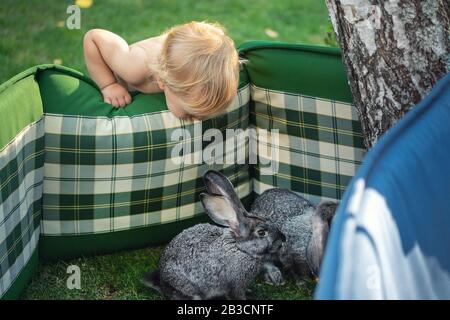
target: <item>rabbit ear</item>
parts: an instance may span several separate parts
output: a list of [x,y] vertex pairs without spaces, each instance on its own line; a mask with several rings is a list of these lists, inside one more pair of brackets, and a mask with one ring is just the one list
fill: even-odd
[[322,219],[317,215],[312,216],[312,235],[309,243],[307,247],[306,258],[311,271],[315,276],[319,276],[320,267],[328,235],[329,229],[328,223]]
[[233,203],[236,206],[244,212],[245,212],[245,209],[236,193],[232,184],[226,176],[219,172],[214,170],[208,170],[203,176],[203,180],[206,187],[207,193],[215,195],[220,195],[228,197]]
[[316,209],[316,215],[319,215],[323,221],[327,223],[329,228],[330,226],[331,228],[331,224],[338,206],[338,202],[328,201],[324,201],[319,204]]
[[218,195],[213,195],[202,193],[200,195],[200,199],[206,211],[213,221],[218,224],[224,226],[228,227],[238,236],[242,236],[242,231],[243,223],[240,223],[237,213],[237,209],[230,200],[230,199],[224,196]]
[[306,249],[306,258],[312,273],[317,276],[319,275],[320,264],[322,263],[322,259],[330,230],[334,215],[338,206],[338,203],[331,201],[326,201],[319,204],[316,209],[312,218],[312,236],[307,248]]
[[312,236],[309,244],[307,248],[307,260],[313,274],[318,276],[319,271],[325,248],[329,232],[334,215],[338,204],[334,202],[328,201],[322,203],[318,205],[312,218]]

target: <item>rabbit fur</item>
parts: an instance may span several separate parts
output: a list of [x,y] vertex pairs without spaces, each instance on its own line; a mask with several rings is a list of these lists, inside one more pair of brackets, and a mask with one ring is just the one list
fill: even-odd
[[253,202],[250,211],[252,215],[258,216],[274,223],[286,238],[286,241],[277,253],[272,255],[265,263],[265,278],[267,282],[274,284],[281,284],[283,280],[279,269],[281,268],[285,274],[295,279],[300,285],[307,276],[318,277],[321,263],[332,220],[338,204],[331,201],[327,201],[320,203],[317,207],[313,205],[308,201],[294,192],[284,189],[273,188],[265,191]]
[[280,250],[282,242],[285,238],[272,222],[260,217],[253,216],[247,212],[236,194],[230,181],[221,172],[209,170],[205,173],[203,177],[207,192],[200,195],[201,201],[207,213],[219,226],[205,223],[196,225],[183,231],[170,242],[161,255],[157,270],[144,275],[142,282],[146,285],[157,290],[170,299],[212,299],[216,298],[237,299],[246,299],[246,290],[260,272],[268,256],[273,255]]

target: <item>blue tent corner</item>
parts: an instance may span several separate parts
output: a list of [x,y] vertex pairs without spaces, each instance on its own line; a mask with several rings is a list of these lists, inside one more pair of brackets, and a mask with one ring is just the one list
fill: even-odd
[[322,266],[320,281],[315,293],[315,299],[450,299],[450,73],[436,84],[431,93],[389,130],[366,156],[362,165],[345,193],[334,220]]

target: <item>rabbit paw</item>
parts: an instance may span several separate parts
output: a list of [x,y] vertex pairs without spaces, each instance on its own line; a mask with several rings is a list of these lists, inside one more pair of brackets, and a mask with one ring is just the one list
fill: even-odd
[[271,268],[273,269],[264,273],[264,279],[266,283],[273,285],[282,285],[284,284],[284,280],[281,271],[277,268]]

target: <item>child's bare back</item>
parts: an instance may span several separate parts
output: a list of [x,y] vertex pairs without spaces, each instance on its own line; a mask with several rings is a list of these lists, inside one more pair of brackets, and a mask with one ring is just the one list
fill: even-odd
[[192,117],[201,118],[219,113],[231,102],[237,90],[239,71],[239,59],[233,42],[225,33],[221,27],[203,22],[193,22],[175,27],[161,35],[136,42],[130,45],[118,35],[102,29],[93,29],[86,33],[84,40],[84,54],[89,73],[101,90],[105,102],[117,107],[123,107],[132,102],[129,92],[135,90],[145,93],[164,92],[169,110],[173,112],[177,117]]

